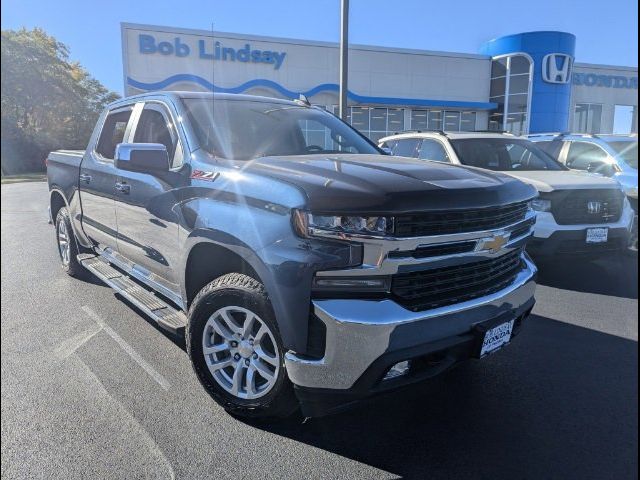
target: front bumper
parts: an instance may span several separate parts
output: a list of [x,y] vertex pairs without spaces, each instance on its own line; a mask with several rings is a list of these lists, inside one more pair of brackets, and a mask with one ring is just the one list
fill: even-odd
[[[525,255],[525,266],[510,286],[491,295],[449,306],[426,311],[414,312],[407,310],[392,300],[337,299],[313,301],[314,314],[326,325],[326,346],[324,358],[312,360],[288,351],[285,357],[287,372],[303,405],[303,411],[310,416],[321,414],[338,406],[405,383],[422,379],[444,370],[458,361],[470,357],[474,338],[471,332],[474,325],[501,317],[506,320],[517,319],[516,328],[533,307],[537,269]],[[435,369],[428,369],[419,374],[407,378],[382,381],[383,376],[391,365],[400,361],[429,357],[434,355],[444,358]]]
[[[563,255],[572,254],[595,254],[610,251],[620,251],[627,248],[634,223],[634,212],[629,204],[625,204],[622,215],[618,221],[607,224],[558,225],[550,212],[538,212],[533,238],[528,245],[526,250],[535,256],[551,256],[557,254]],[[586,244],[586,229],[591,228],[598,228],[605,227],[609,229],[609,241],[601,244]]]

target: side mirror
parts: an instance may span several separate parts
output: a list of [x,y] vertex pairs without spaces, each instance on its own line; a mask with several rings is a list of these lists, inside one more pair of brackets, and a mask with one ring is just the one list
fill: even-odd
[[153,143],[121,143],[116,146],[115,155],[115,164],[116,168],[128,171],[147,173],[159,173],[169,171],[169,159],[167,150],[165,145]]

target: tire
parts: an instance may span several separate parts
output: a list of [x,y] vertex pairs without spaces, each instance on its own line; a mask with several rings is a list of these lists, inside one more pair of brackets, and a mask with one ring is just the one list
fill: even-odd
[[186,334],[186,345],[194,370],[202,384],[215,401],[231,414],[241,417],[257,419],[288,417],[299,408],[292,385],[287,376],[284,361],[284,351],[272,307],[264,287],[259,281],[243,274],[231,273],[220,277],[205,286],[196,296],[189,310]]
[[62,268],[68,275],[77,278],[83,276],[84,269],[77,259],[79,251],[78,246],[72,226],[70,216],[66,207],[62,207],[57,214],[55,222],[55,229],[57,246]]

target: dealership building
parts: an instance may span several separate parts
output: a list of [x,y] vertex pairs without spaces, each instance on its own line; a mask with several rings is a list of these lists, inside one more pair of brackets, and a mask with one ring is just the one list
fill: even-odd
[[[542,31],[516,34],[492,40],[482,45],[478,53],[458,53],[353,45],[349,49],[348,118],[352,125],[374,140],[391,133],[410,129],[455,131],[504,130],[520,134],[545,132],[624,133],[637,132],[637,106],[638,68],[574,62],[576,37],[568,32]],[[336,113],[338,101],[339,51],[337,43],[311,41],[123,23],[121,27],[125,94],[130,95],[153,90],[189,90],[252,94],[283,98],[297,98],[302,93],[314,104]]]

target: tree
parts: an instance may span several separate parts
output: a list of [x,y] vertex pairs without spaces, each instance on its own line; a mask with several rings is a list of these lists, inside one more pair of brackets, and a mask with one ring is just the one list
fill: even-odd
[[1,95],[2,175],[7,174],[43,170],[45,157],[49,151],[61,148],[81,149],[86,147],[94,125],[103,107],[118,98],[117,94],[108,90],[79,64],[69,60],[69,48],[39,28],[31,30],[1,30]]

